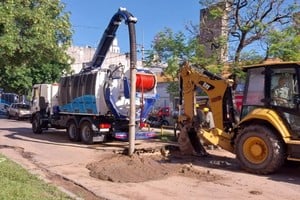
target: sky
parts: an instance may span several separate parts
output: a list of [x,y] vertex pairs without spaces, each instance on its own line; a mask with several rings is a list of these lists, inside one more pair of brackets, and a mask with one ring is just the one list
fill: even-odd
[[[163,31],[166,27],[171,28],[174,32],[185,31],[185,25],[191,23],[198,25],[200,16],[200,7],[199,0],[83,0],[61,0],[65,5],[65,11],[70,12],[70,20],[74,32],[73,37],[73,45],[78,46],[90,46],[96,48],[101,38],[103,33],[113,16],[118,10],[121,7],[126,8],[131,14],[137,18],[137,22],[135,26],[136,30],[136,38],[138,46],[138,50],[143,45],[145,50],[150,49],[155,36],[158,32]],[[117,31],[117,39],[122,53],[129,52],[129,38],[128,29],[123,20]]]

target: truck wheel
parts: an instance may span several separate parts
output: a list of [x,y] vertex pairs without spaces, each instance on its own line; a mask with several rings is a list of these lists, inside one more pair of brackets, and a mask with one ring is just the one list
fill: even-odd
[[39,123],[39,116],[37,115],[33,118],[32,123],[32,127],[33,133],[37,134],[41,134],[42,133],[42,129]]
[[161,126],[169,126],[169,122],[167,120],[163,120],[161,123]]
[[71,141],[76,141],[74,142],[80,141],[80,135],[79,130],[75,122],[74,121],[70,121],[67,126],[67,130],[68,136]]
[[86,144],[92,144],[93,142],[93,131],[91,125],[91,123],[87,121],[86,121],[82,123],[80,127],[80,131],[81,137],[82,142]]
[[286,158],[285,153],[285,149],[284,142],[280,139],[268,128],[264,126],[260,125],[251,125],[251,126],[244,128],[241,133],[237,137],[235,143],[235,150],[236,156],[242,168],[251,173],[260,174],[269,174],[274,172],[280,168],[283,164]]

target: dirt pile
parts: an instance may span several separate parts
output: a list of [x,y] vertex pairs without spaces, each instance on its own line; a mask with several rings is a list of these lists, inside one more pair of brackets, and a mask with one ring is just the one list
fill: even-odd
[[133,156],[129,156],[122,154],[113,154],[106,157],[96,162],[88,164],[87,167],[90,171],[91,176],[99,179],[104,180],[115,182],[130,182],[132,183],[143,182],[151,180],[163,179],[172,176],[182,176],[194,178],[205,181],[213,181],[220,180],[222,177],[218,175],[214,175],[207,171],[203,171],[196,169],[189,161],[189,159],[183,160],[182,161],[182,157],[178,160],[176,153],[172,152],[172,154],[168,156],[164,156],[159,152],[153,152],[155,153],[143,154],[134,154]]

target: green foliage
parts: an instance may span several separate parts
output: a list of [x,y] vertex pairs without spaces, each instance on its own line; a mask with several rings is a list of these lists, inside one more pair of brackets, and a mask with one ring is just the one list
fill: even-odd
[[[282,29],[290,25],[292,17],[299,9],[299,5],[291,5],[287,0],[277,1],[260,0],[256,1],[233,1],[226,4],[216,0],[207,0],[198,2],[206,8],[210,8],[208,17],[213,19],[218,18],[226,14],[224,19],[228,19],[228,33],[218,38],[214,38],[214,42],[225,48],[228,44],[229,50],[229,56],[228,60],[232,60],[226,72],[235,74],[238,78],[243,79],[246,75],[241,71],[241,66],[252,64],[259,63],[270,56],[276,56],[286,60],[299,60],[299,31],[296,33],[288,33],[289,36],[284,35],[285,33],[272,33],[278,28]],[[163,72],[170,76],[176,81],[179,65],[183,60],[187,60],[193,64],[197,64],[216,74],[220,74],[225,71],[223,65],[218,57],[217,52],[209,57],[205,57],[204,46],[199,44],[199,29],[188,36],[181,32],[174,33],[171,29],[167,28],[157,34],[153,42],[153,49],[147,58],[146,62],[148,67],[160,64],[167,64],[167,68]],[[170,83],[167,89],[173,98],[178,94],[178,85],[175,81],[175,84]],[[269,35],[275,35],[268,40],[273,44],[270,48],[270,53],[267,51],[268,47],[265,42]],[[224,5],[228,8],[224,11]],[[261,49],[256,47],[262,47]]]
[[47,200],[54,199],[72,199],[65,194],[61,192],[56,188],[44,182],[33,175],[28,173],[28,172],[15,163],[0,155],[0,189],[1,187],[0,194],[0,199],[10,200],[19,199],[25,200],[38,199],[43,199]]
[[[157,57],[156,61],[161,64],[162,63],[168,63],[165,73],[173,77],[177,77],[177,72],[179,68],[179,64],[184,60],[188,60],[193,63],[202,65],[206,65],[214,62],[215,58],[213,57],[208,58],[204,57],[204,47],[199,44],[199,40],[196,34],[190,37],[186,36],[182,31],[175,33],[170,29],[166,28],[165,30],[158,33],[155,37],[153,44],[153,50],[147,59],[152,59]],[[148,64],[149,66],[153,60],[149,60]]]
[[66,53],[66,49],[70,45],[70,41],[72,33],[70,29],[69,13],[63,12],[64,7],[59,0],[8,0],[0,3],[0,72],[0,86],[7,91],[25,94],[29,91],[33,84],[45,82],[54,82],[61,76],[63,72],[69,72],[70,67],[67,63],[70,58]]
[[232,60],[236,63],[243,62],[242,54],[244,53],[248,54],[251,50],[259,50],[261,55],[265,54],[264,59],[267,59],[269,55],[268,48],[268,43],[266,43],[266,38],[276,30],[280,31],[291,24],[293,16],[294,15],[299,12],[300,5],[293,1],[285,0],[276,1],[264,0],[249,1],[245,0],[241,1],[236,0],[230,1],[208,0],[198,1],[203,7],[210,8],[209,12],[210,16],[218,17],[223,15],[223,13],[219,11],[218,4],[222,9],[225,5],[227,9],[223,9],[228,16],[224,15],[223,19],[228,19],[228,34],[229,38],[228,42],[230,49],[229,53]]
[[[221,72],[221,67],[217,65],[213,67],[208,65],[217,63],[216,55],[212,55],[211,57],[204,57],[204,47],[199,44],[198,34],[194,33],[189,37],[180,31],[175,34],[170,28],[166,28],[157,34],[153,42],[153,51],[149,53],[148,57],[146,59],[146,66],[150,67],[155,63],[156,65],[163,64],[167,64],[167,66],[164,70],[164,74],[171,77],[175,81],[177,78],[180,65],[185,59],[194,64],[197,64],[201,66],[207,66],[212,67],[214,71]],[[167,89],[171,96],[172,97],[178,96],[179,92],[178,86],[177,82],[173,83],[170,83]]]
[[210,72],[214,74],[221,75],[224,69],[224,66],[219,64],[211,64],[213,65],[209,65],[204,68],[206,69]]
[[175,97],[179,96],[179,83],[176,81],[172,81],[174,82],[170,82],[167,87],[167,90],[170,95],[170,98],[173,99]]
[[283,31],[275,31],[271,34],[269,36],[269,44],[270,42],[269,55],[272,57],[280,58],[281,60],[288,61],[299,61],[300,59],[300,32],[299,28],[298,30],[294,27],[290,27]]
[[1,83],[1,87],[5,88],[5,92],[14,92],[20,94],[26,94],[27,90],[23,88],[30,88],[32,84],[32,81],[31,72],[30,68],[24,67],[16,67],[12,66],[12,67],[7,66],[7,67],[0,68],[1,72],[0,78],[1,77],[2,78]]
[[180,59],[184,59],[187,55],[188,54],[187,49],[185,45],[185,37],[183,33],[182,32],[174,33],[171,29],[167,28],[163,31],[158,33],[155,37],[155,39],[153,43],[153,48],[159,57],[163,62],[168,60],[169,58],[176,59],[176,58]]
[[209,15],[210,13],[209,18],[210,16],[213,20],[214,19],[218,18],[224,14],[224,10],[221,8],[217,6],[215,7],[214,7],[211,9]]

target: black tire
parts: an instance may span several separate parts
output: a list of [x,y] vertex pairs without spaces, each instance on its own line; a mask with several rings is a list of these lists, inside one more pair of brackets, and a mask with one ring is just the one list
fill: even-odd
[[19,116],[20,115],[16,113],[15,115],[15,119],[18,120],[20,119]]
[[241,167],[247,171],[251,173],[258,174],[269,174],[274,172],[280,168],[283,164],[286,158],[286,152],[284,142],[270,129],[264,126],[260,125],[252,125],[245,128],[242,131],[237,137],[235,141],[235,151],[237,159]]
[[93,144],[93,135],[94,135],[91,124],[89,121],[86,121],[82,123],[80,127],[80,131],[81,141],[86,144]]
[[163,120],[161,123],[161,126],[169,126],[169,122],[167,120]]
[[67,130],[68,136],[70,140],[76,142],[80,141],[81,137],[80,139],[80,131],[75,122],[75,120],[74,122],[73,120],[69,122],[67,126]]
[[41,134],[42,133],[42,129],[40,125],[39,120],[40,120],[39,115],[38,115],[34,116],[34,117],[32,121],[32,129],[33,133],[37,134]]

